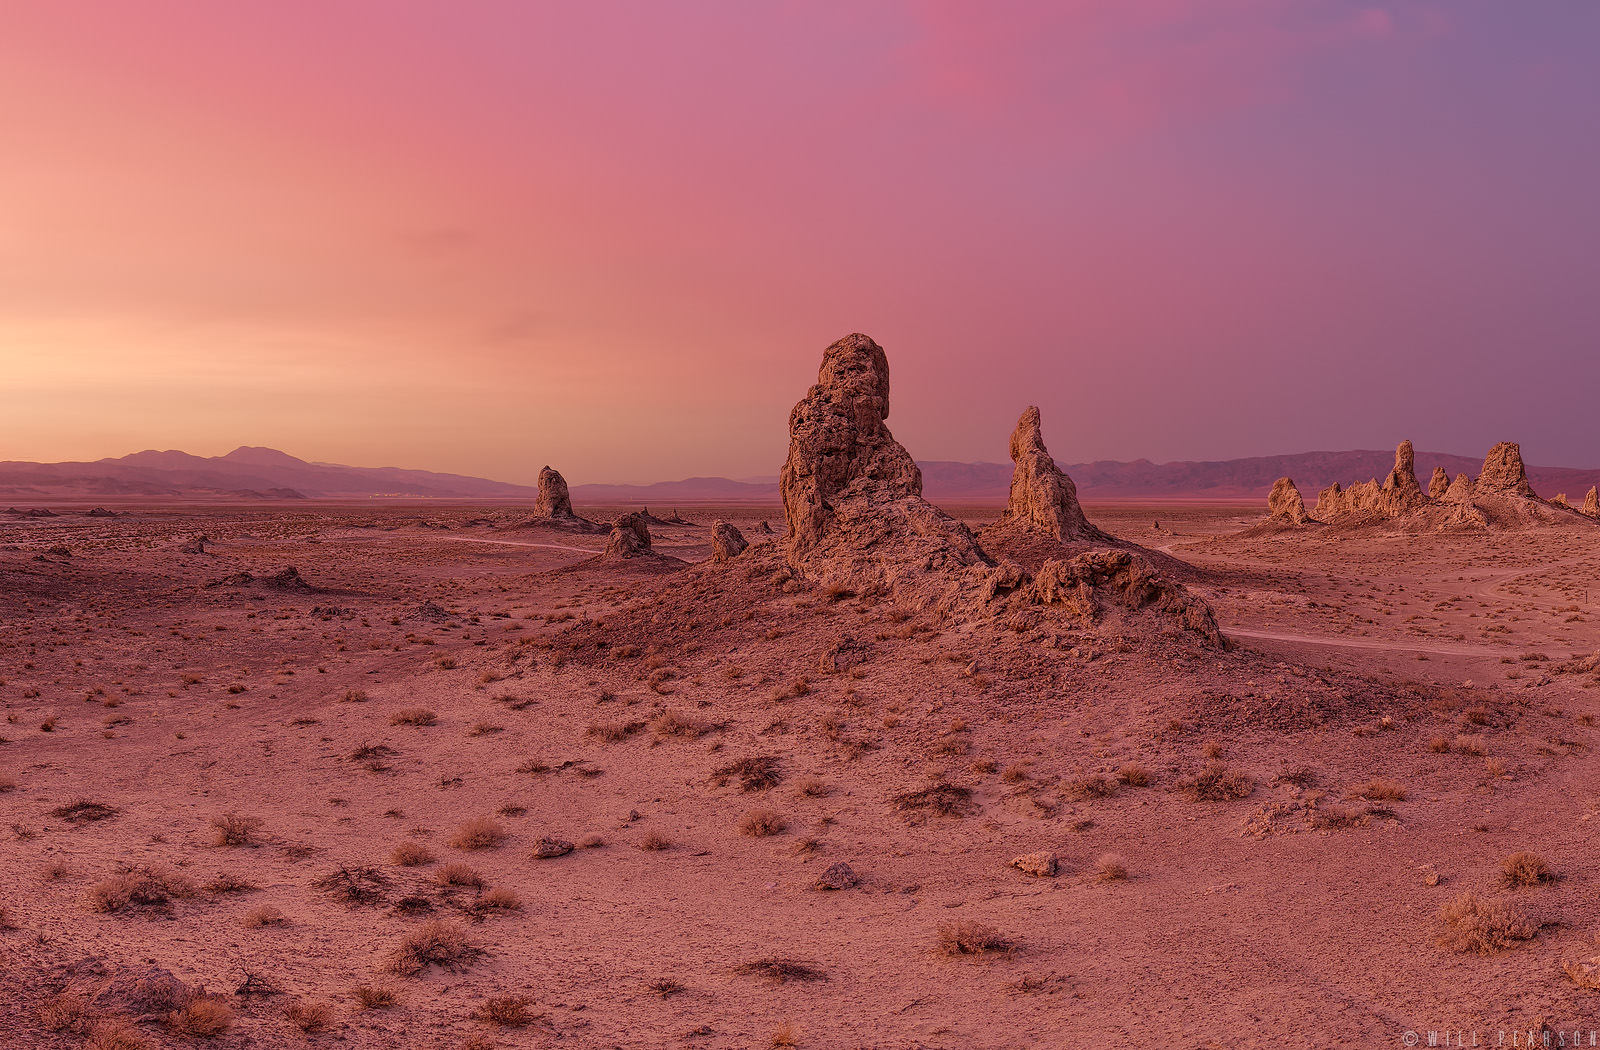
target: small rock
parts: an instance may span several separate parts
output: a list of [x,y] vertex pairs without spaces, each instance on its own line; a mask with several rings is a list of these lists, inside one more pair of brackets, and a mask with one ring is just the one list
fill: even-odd
[[542,837],[536,843],[533,849],[533,856],[538,859],[549,859],[562,856],[572,852],[575,848],[573,843],[561,839],[550,837]]
[[841,861],[830,866],[817,877],[816,884],[817,888],[824,890],[843,890],[853,887],[858,884],[858,878],[852,868],[846,863]]
[[1053,877],[1057,875],[1059,868],[1058,859],[1053,853],[1042,851],[1016,857],[1010,862],[1010,866],[1018,869],[1026,874],[1037,877]]

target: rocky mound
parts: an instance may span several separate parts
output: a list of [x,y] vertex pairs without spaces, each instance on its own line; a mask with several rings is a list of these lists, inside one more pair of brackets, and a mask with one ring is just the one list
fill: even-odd
[[538,474],[538,493],[534,508],[534,516],[522,525],[552,527],[575,532],[596,532],[605,531],[605,526],[576,515],[571,502],[569,487],[562,474],[546,464]]
[[629,513],[617,519],[612,525],[602,557],[608,560],[630,559],[653,554],[651,536],[644,517],[637,513]]
[[719,520],[712,525],[712,561],[718,563],[724,563],[744,552],[749,545],[738,528],[730,523]]
[[856,588],[891,585],[913,575],[942,571],[981,570],[991,564],[968,528],[922,498],[922,472],[886,426],[889,410],[889,372],[885,352],[866,335],[852,334],[826,349],[817,382],[790,413],[790,450],[780,473],[780,489],[788,528],[787,561],[797,578],[828,577]]
[[1040,412],[1037,406],[1029,406],[1021,416],[1010,438],[1010,456],[1014,464],[1007,508],[996,526],[1025,529],[1059,541],[1104,541],[1110,538],[1089,523],[1079,503],[1074,482],[1055,464],[1042,439]]
[[1539,499],[1528,481],[1518,444],[1510,442],[1500,442],[1491,449],[1486,457],[1483,469],[1473,486],[1474,496],[1509,495],[1529,499]]
[[1352,519],[1367,522],[1398,518],[1420,508],[1429,502],[1429,497],[1423,493],[1415,475],[1415,459],[1413,445],[1409,440],[1403,440],[1397,448],[1394,467],[1381,486],[1375,479],[1345,488],[1336,483],[1320,492],[1315,515],[1321,521],[1350,523]]
[[1303,498],[1292,478],[1286,476],[1278,479],[1274,484],[1268,498],[1269,517],[1246,530],[1246,535],[1260,535],[1303,528],[1318,523],[1307,513]]
[[1449,475],[1442,466],[1436,466],[1431,477],[1428,492],[1430,498],[1435,499],[1443,498],[1448,490],[1450,483]]

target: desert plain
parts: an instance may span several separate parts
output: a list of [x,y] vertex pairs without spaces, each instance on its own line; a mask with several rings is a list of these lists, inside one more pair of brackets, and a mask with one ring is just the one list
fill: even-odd
[[[589,507],[509,505],[442,501],[67,504],[0,517],[0,1028],[3,1045],[37,1047],[911,1047],[1252,1046],[1587,1045],[1600,1024],[1599,737],[1600,526],[1578,514],[1417,530],[1385,519],[1261,528],[1265,502],[1068,503],[1026,414],[1011,449],[1026,482],[1009,505],[930,508],[895,471],[882,419],[842,423],[822,409],[877,397],[830,362],[793,419],[784,506]],[[805,433],[807,404],[847,468]]]

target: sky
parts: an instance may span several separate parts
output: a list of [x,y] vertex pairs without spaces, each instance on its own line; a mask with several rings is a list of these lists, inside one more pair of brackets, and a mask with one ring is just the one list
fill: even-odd
[[917,458],[1003,461],[1015,417],[1036,402],[1057,460],[1202,459],[1395,445],[1474,455],[1507,438],[1540,465],[1600,466],[1600,3],[1484,0],[1155,0],[559,3],[524,0],[0,0],[0,459],[93,459],[157,447],[215,456],[241,444],[273,446],[310,460],[437,469],[529,483],[550,462],[575,483],[774,475],[786,452],[786,420],[832,340],[861,330],[887,349],[893,377],[891,427]]

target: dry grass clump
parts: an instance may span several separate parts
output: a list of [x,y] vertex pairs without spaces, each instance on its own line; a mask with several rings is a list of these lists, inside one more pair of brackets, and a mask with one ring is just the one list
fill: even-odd
[[398,1003],[398,996],[392,989],[382,986],[359,985],[350,989],[350,994],[357,1004],[359,1009],[367,1010],[382,1009],[394,1006]]
[[485,880],[477,870],[463,862],[450,862],[437,869],[433,878],[439,885],[473,888],[482,888]]
[[652,724],[653,731],[659,737],[674,737],[690,739],[696,739],[712,731],[715,727],[709,723],[675,711],[667,711],[656,718]]
[[244,927],[252,929],[273,926],[285,925],[288,921],[280,909],[270,905],[262,905],[250,910],[244,915],[241,921]]
[[103,913],[114,913],[128,908],[157,907],[169,904],[172,900],[190,897],[194,892],[194,885],[185,877],[157,868],[132,868],[97,884],[89,890],[88,901],[91,910]]
[[634,734],[644,729],[647,723],[641,721],[628,721],[626,722],[602,723],[591,724],[586,730],[586,735],[593,739],[605,743],[616,743],[624,741]]
[[81,1033],[85,1031],[94,1013],[87,999],[81,994],[71,991],[62,991],[48,998],[37,1010],[37,1016],[41,1025],[48,1031]]
[[1100,857],[1096,863],[1097,877],[1102,881],[1119,881],[1126,880],[1128,876],[1128,870],[1126,862],[1122,856],[1114,853],[1108,853]]
[[713,782],[720,787],[736,779],[742,790],[748,792],[770,789],[780,784],[783,780],[777,756],[753,756],[719,767],[713,771]]
[[340,702],[347,703],[364,703],[368,701],[368,695],[361,689],[353,688],[346,691],[340,698]]
[[212,817],[210,822],[214,831],[213,842],[217,847],[243,847],[255,845],[254,836],[264,823],[261,818],[244,815],[231,811],[218,816]]
[[937,934],[937,945],[940,952],[946,956],[967,955],[979,955],[1012,952],[1015,947],[1014,942],[992,926],[969,920],[939,924]]
[[285,1008],[285,1015],[290,1024],[304,1033],[309,1034],[325,1031],[331,1025],[333,1018],[333,1007],[325,1002],[294,1001]]
[[1365,799],[1372,801],[1404,801],[1408,795],[1403,785],[1392,779],[1379,777],[1371,780],[1357,789],[1356,794]]
[[534,1019],[528,1009],[532,1001],[530,997],[509,995],[487,998],[480,1006],[475,1014],[480,1020],[498,1027],[524,1027]]
[[119,811],[114,807],[99,802],[80,799],[70,804],[57,807],[51,811],[51,815],[73,825],[81,825],[115,817]]
[[180,1008],[168,1014],[165,1020],[169,1028],[179,1034],[202,1038],[211,1038],[219,1035],[230,1027],[234,1017],[232,1009],[225,1003],[218,999],[203,995],[197,995]]
[[407,725],[419,727],[433,726],[437,721],[437,715],[433,710],[418,708],[406,708],[395,712],[390,719],[391,725]]
[[639,848],[648,851],[664,851],[672,848],[673,843],[665,834],[655,831],[651,831],[646,834],[640,843]]
[[508,836],[506,830],[490,817],[477,817],[468,820],[459,826],[449,841],[450,845],[456,849],[468,851],[488,849],[500,845]]
[[1439,914],[1446,928],[1439,940],[1440,946],[1452,951],[1490,954],[1510,946],[1513,941],[1530,939],[1536,933],[1536,927],[1527,916],[1511,905],[1493,898],[1482,898],[1468,889],[1443,906]]
[[400,843],[390,852],[389,859],[392,864],[404,867],[414,867],[431,863],[436,859],[432,852],[423,844],[408,840]]
[[792,1022],[786,1020],[776,1028],[770,1038],[770,1046],[776,1050],[782,1050],[799,1046],[799,1037],[798,1030]]
[[894,808],[903,813],[933,813],[943,817],[963,817],[973,811],[972,789],[955,784],[947,784],[942,781],[916,791],[910,791],[894,797]]
[[739,820],[737,826],[739,834],[750,837],[767,837],[779,834],[787,829],[787,820],[782,814],[770,809],[757,809],[746,812]]
[[1150,784],[1150,775],[1143,765],[1136,760],[1131,760],[1122,764],[1117,773],[1117,780],[1124,785],[1131,787],[1144,787]]
[[1454,746],[1457,751],[1474,756],[1482,756],[1486,754],[1486,744],[1483,736],[1474,734],[1458,734],[1455,739]]
[[389,879],[375,868],[363,867],[342,867],[317,880],[314,884],[336,899],[350,906],[371,905],[377,904],[381,899],[380,889]]
[[1512,888],[1532,886],[1544,883],[1552,882],[1556,879],[1556,875],[1543,858],[1529,851],[1518,851],[1506,858],[1502,865],[1502,882],[1508,887]]
[[1580,960],[1564,960],[1562,964],[1565,974],[1578,988],[1596,991],[1600,991],[1600,955],[1586,961]]
[[1196,801],[1223,801],[1248,797],[1255,790],[1255,782],[1249,775],[1233,769],[1221,762],[1212,762],[1196,775],[1182,782],[1180,786],[1189,797]]
[[430,920],[406,935],[390,955],[385,964],[387,971],[402,976],[416,976],[433,964],[450,969],[464,964],[480,952],[470,943],[463,928],[459,924],[446,920]]
[[128,1023],[119,1021],[96,1024],[90,1031],[83,1050],[155,1050],[155,1045],[145,1035]]
[[737,973],[757,977],[772,983],[781,984],[791,981],[812,982],[827,980],[827,972],[811,964],[790,958],[773,956],[743,964],[736,968]]
[[218,874],[212,881],[204,885],[203,889],[210,893],[222,895],[227,894],[255,892],[258,887],[244,879],[231,873],[224,872]]
[[475,907],[481,911],[495,910],[508,911],[514,911],[521,910],[522,904],[520,897],[511,889],[507,887],[495,887],[485,891],[480,895],[475,903]]
[[1107,798],[1115,795],[1118,787],[1117,783],[1103,774],[1094,774],[1069,780],[1061,789],[1068,798],[1079,800],[1094,798]]

